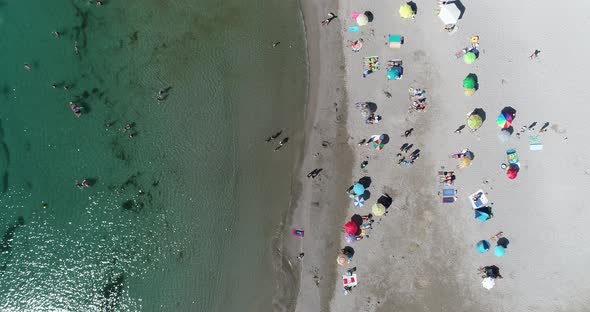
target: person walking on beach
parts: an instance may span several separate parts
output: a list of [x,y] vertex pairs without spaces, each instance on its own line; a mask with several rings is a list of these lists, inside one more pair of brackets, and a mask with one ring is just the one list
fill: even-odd
[[402,136],[402,137],[406,137],[410,136],[414,129],[415,128],[411,128],[407,130],[406,130]]
[[538,56],[541,52],[540,50],[535,49],[535,50],[529,57],[529,59],[537,58]]
[[335,14],[331,12],[328,14],[328,18],[326,19],[321,22],[322,26],[327,26],[333,19],[337,18],[337,14],[336,16]]
[[289,138],[287,137],[285,138],[279,142],[279,144],[275,149],[274,151],[278,151],[280,149],[288,142]]
[[400,147],[400,151],[404,151],[405,149],[409,144],[410,143],[405,143]]
[[464,123],[463,125],[459,126],[454,132],[455,133],[461,133],[461,132],[465,127]]
[[404,150],[405,154],[406,153],[413,147],[413,144],[409,144]]

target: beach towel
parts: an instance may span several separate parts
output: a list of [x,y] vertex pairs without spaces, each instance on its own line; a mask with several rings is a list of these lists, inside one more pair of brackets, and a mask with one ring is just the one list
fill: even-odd
[[443,189],[442,191],[442,195],[445,196],[453,196],[457,194],[457,193],[456,189]]
[[510,149],[506,151],[508,163],[510,164],[514,164],[520,167],[520,164],[518,155],[515,149]]
[[355,19],[355,21],[357,17],[363,13],[359,12],[353,11],[352,13],[351,11],[350,17],[351,19]]
[[541,136],[539,135],[533,135],[529,137],[529,140],[530,150],[536,151],[537,150],[541,150],[543,149],[543,145],[541,142]]
[[359,32],[360,31],[360,27],[358,26],[352,26],[348,27],[348,32],[353,33]]
[[484,191],[480,189],[474,193],[468,196],[470,202],[471,202],[473,209],[475,209],[483,207],[488,203],[488,200],[486,196]]

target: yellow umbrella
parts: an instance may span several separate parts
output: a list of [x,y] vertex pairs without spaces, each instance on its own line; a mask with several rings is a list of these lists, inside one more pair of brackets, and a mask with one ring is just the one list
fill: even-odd
[[467,96],[471,96],[475,93],[475,89],[473,88],[464,88],[464,94]]
[[471,162],[471,159],[464,157],[463,156],[460,160],[459,164],[459,168],[464,168],[470,166]]
[[412,8],[409,4],[405,3],[406,4],[401,5],[399,11],[400,16],[407,19],[412,17],[414,14],[414,12]]
[[382,216],[385,214],[386,210],[386,209],[384,205],[380,203],[376,203],[376,204],[372,206],[372,213],[376,216]]

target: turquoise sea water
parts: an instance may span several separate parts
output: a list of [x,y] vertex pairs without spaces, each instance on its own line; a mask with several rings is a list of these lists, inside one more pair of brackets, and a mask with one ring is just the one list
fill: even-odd
[[[0,51],[3,67],[0,85],[0,234],[4,233],[0,248],[0,311],[270,311],[275,285],[269,269],[272,238],[289,203],[290,176],[299,141],[305,97],[306,73],[302,23],[297,1],[158,1],[109,1],[101,7],[75,0],[27,1],[0,1]],[[277,154],[272,152],[274,145],[263,142],[265,137],[282,128],[291,142]],[[67,105],[72,100],[84,107],[82,118],[76,119]],[[85,177],[96,181],[93,187],[80,190],[74,184]],[[156,100],[158,90],[171,86],[169,97],[161,103]],[[121,129],[128,123],[134,123],[134,139]],[[282,41],[275,49],[270,43]],[[59,39],[51,31],[60,31]]]

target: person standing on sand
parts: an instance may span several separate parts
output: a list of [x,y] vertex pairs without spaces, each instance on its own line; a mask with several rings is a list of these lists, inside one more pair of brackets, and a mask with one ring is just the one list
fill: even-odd
[[529,57],[529,59],[537,58],[538,56],[541,52],[541,51],[536,49]]
[[407,130],[406,130],[402,136],[402,137],[406,137],[410,136],[414,129],[415,128],[411,128]]

